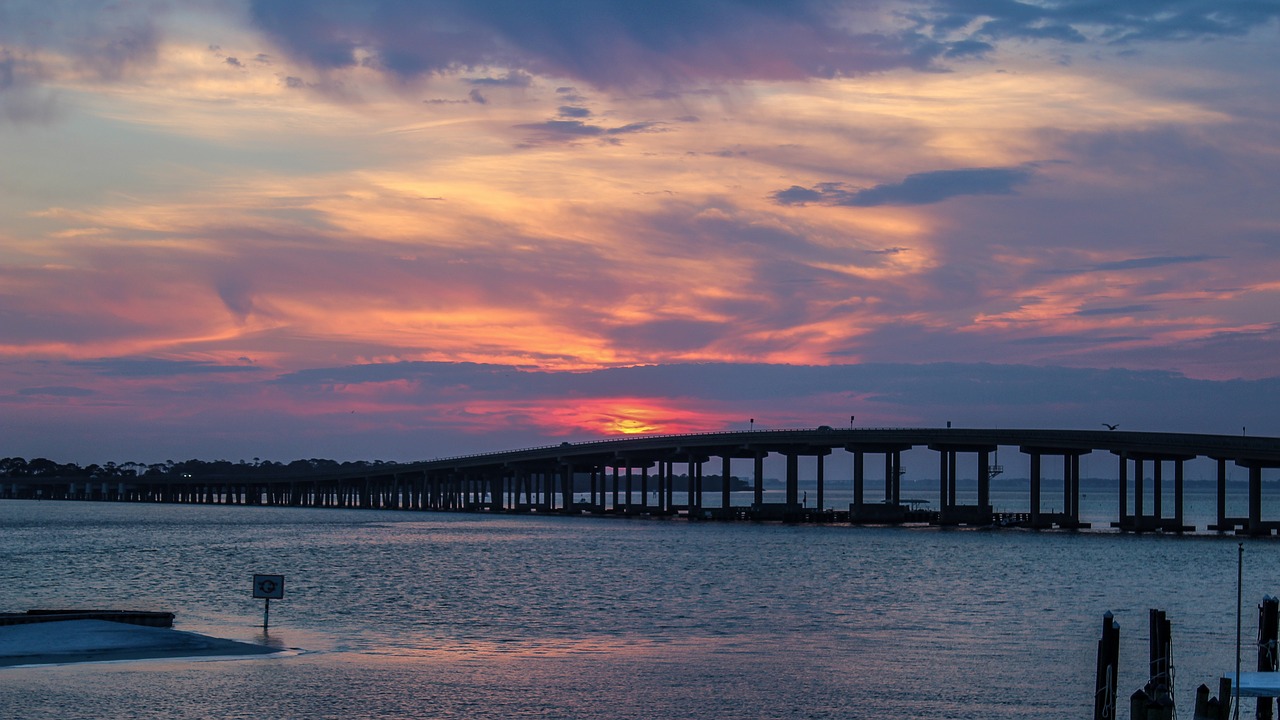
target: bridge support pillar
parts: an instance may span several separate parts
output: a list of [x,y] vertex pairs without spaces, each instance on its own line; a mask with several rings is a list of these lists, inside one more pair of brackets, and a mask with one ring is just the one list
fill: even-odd
[[863,493],[867,480],[863,476],[864,471],[863,466],[863,451],[859,450],[854,450],[854,517],[863,514]]
[[649,468],[647,463],[641,466],[641,486],[640,490],[641,496],[641,500],[640,504],[643,509],[647,510],[649,506]]
[[726,453],[722,458],[722,465],[721,508],[726,514],[731,506],[731,489],[730,482],[731,460],[730,456]]
[[1041,455],[1037,452],[1030,452],[1030,511],[1031,527],[1037,529],[1042,527],[1041,512]]
[[795,506],[799,504],[798,476],[798,455],[794,452],[786,452],[786,502],[788,506]]
[[1261,507],[1261,477],[1262,466],[1254,464],[1249,466],[1248,495],[1248,531],[1250,535],[1263,534],[1263,529]]
[[754,458],[754,494],[753,498],[755,507],[759,508],[763,506],[763,463],[766,453],[757,451]]
[[816,509],[821,512],[825,509],[824,502],[824,480],[825,453],[821,452],[816,456]]
[[1227,460],[1224,458],[1217,458],[1217,530],[1226,530],[1226,500]]

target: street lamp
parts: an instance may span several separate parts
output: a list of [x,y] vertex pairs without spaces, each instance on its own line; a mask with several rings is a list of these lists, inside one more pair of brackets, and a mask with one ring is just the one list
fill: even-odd
[[850,417],[850,429],[852,430],[853,428],[855,417],[856,416],[852,415]]
[[754,418],[749,419],[749,431],[753,431],[754,425]]

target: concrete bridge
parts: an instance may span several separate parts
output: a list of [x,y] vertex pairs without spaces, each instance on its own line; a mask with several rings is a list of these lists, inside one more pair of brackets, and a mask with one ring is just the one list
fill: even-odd
[[[1183,518],[1184,463],[1199,457],[1217,462],[1217,518],[1207,529],[1254,535],[1280,533],[1280,522],[1262,518],[1263,469],[1280,468],[1280,438],[1194,434],[1032,429],[841,429],[822,427],[811,429],[633,436],[382,466],[352,474],[278,477],[172,477],[164,475],[122,479],[11,477],[0,479],[0,497],[468,511],[673,516],[706,519],[745,519],[886,524],[920,522],[944,525],[1011,525],[1034,528],[1080,528],[1080,457],[1097,451],[1110,452],[1118,457],[1116,528],[1127,531],[1189,532]],[[995,513],[990,502],[990,480],[997,471],[991,456],[1001,447],[1014,447],[1029,457],[1028,513]],[[923,511],[901,496],[901,453],[924,446],[938,456],[938,508]],[[846,510],[825,510],[826,459],[836,449],[852,454],[853,501]],[[1248,517],[1227,517],[1227,465],[1248,469]],[[1041,482],[1045,462],[1062,464],[1062,511],[1043,513]],[[785,458],[785,500],[765,503],[763,463],[772,454]],[[728,479],[733,459],[753,462],[752,502],[735,505]],[[799,459],[813,458],[817,487],[815,508],[799,501]],[[958,503],[959,459],[976,463],[970,504]],[[882,488],[867,488],[866,462],[884,463]],[[720,481],[704,483],[704,467],[718,459]],[[721,495],[715,507],[703,507],[708,493]],[[1172,508],[1165,506],[1168,480],[1173,484]]]

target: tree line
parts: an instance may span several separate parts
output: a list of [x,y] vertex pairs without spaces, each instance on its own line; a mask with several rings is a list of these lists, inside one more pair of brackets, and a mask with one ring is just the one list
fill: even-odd
[[44,458],[25,459],[21,457],[7,457],[0,460],[0,476],[15,477],[53,477],[108,478],[213,476],[226,477],[272,477],[314,474],[320,472],[358,471],[398,464],[390,461],[353,461],[341,462],[325,459],[301,459],[286,463],[254,458],[253,462],[220,460],[208,461],[194,459],[177,462],[169,459],[162,463],[112,462],[82,466],[75,463],[60,463]]

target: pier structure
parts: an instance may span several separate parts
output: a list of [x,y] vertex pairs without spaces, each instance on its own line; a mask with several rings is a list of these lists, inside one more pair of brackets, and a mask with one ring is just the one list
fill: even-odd
[[[1120,451],[1116,453],[1120,460],[1118,497],[1119,501],[1118,520],[1112,525],[1123,530],[1181,532],[1195,529],[1185,524],[1183,518],[1184,498],[1184,464],[1197,456],[1170,452],[1157,453],[1134,451]],[[1167,495],[1163,480],[1163,472],[1166,463],[1172,463],[1174,487],[1172,516],[1164,512],[1164,501]],[[1220,463],[1219,472],[1221,491],[1218,496],[1219,526],[1225,526],[1225,485],[1226,479],[1225,466]],[[1151,506],[1149,514],[1145,509],[1144,469],[1149,461],[1152,471]],[[1129,485],[1127,469],[1131,462],[1134,469],[1132,486]],[[1128,498],[1132,496],[1132,514],[1128,510]]]
[[[1079,503],[1080,466],[1079,457],[1094,451],[1090,448],[1070,447],[1058,447],[1042,445],[1024,445],[1019,449],[1030,457],[1029,491],[1030,495],[1030,516],[1025,526],[1040,529],[1056,528],[1071,529],[1088,528],[1089,524],[1081,522]],[[1043,512],[1043,460],[1045,456],[1060,456],[1062,460],[1062,512]]]
[[[860,442],[846,443],[845,448],[853,454],[853,500],[849,508],[850,521],[856,523],[901,523],[906,521],[909,506],[903,504],[901,497],[902,453],[914,446],[908,443]],[[882,503],[870,503],[866,501],[865,486],[865,457],[868,453],[883,455],[884,469],[884,490]]]
[[[993,510],[990,500],[990,457],[997,449],[996,445],[982,444],[930,443],[928,448],[939,454],[939,525],[989,525],[993,523]],[[957,457],[959,453],[975,454],[977,458],[976,491],[976,504],[962,505],[957,502]]]
[[[1129,532],[1183,532],[1195,529],[1184,522],[1184,463],[1199,457],[1217,461],[1217,517],[1208,530],[1254,535],[1280,534],[1280,519],[1263,518],[1264,472],[1280,468],[1280,438],[1168,433],[1026,429],[954,429],[950,428],[842,429],[812,429],[636,436],[397,464],[381,464],[355,472],[269,477],[175,477],[163,474],[123,478],[0,477],[0,498],[27,498],[483,512],[508,512],[687,517],[691,519],[740,519],[879,524],[914,523],[1072,529],[1088,527],[1080,517],[1080,457],[1106,451],[1118,457],[1117,513],[1111,526]],[[1030,471],[1026,487],[1029,512],[998,512],[991,503],[992,454],[1002,447],[1015,447],[1028,457]],[[922,501],[902,498],[902,453],[920,446],[937,454],[938,504],[933,510],[917,507]],[[829,460],[836,450],[851,455],[852,502],[845,508],[828,508]],[[1228,515],[1228,466],[1248,470],[1246,516]],[[1062,506],[1046,512],[1042,490],[1044,465],[1062,460]],[[781,502],[766,501],[763,466],[769,456],[781,456],[786,472]],[[976,488],[964,492],[977,502],[961,504],[959,467],[974,457]],[[872,465],[884,462],[883,499],[872,500],[867,476],[868,456]],[[816,483],[815,498],[800,490],[800,468],[811,463]],[[735,498],[731,478],[750,478]],[[1172,494],[1165,485],[1172,474]]]

